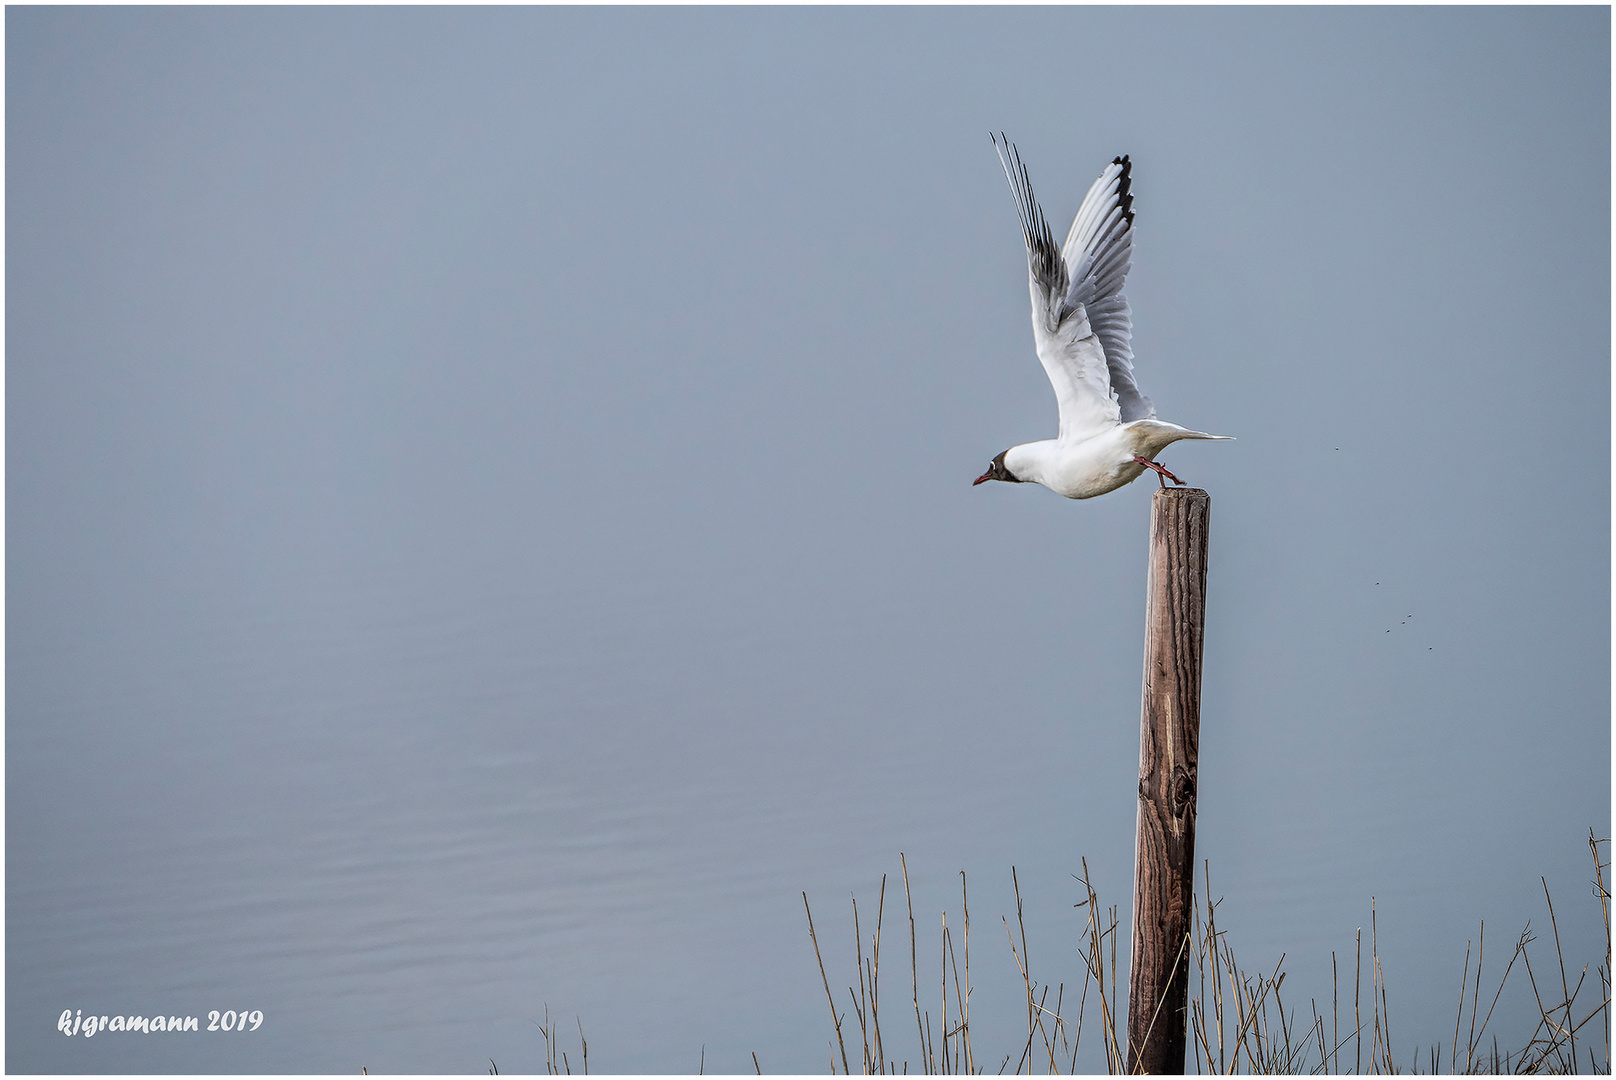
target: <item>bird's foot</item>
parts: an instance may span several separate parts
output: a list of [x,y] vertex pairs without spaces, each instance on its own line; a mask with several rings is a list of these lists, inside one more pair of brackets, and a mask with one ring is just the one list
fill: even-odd
[[1147,459],[1139,455],[1134,455],[1133,461],[1155,471],[1163,489],[1167,486],[1166,480],[1171,479],[1175,485],[1184,486],[1183,482],[1158,462]]

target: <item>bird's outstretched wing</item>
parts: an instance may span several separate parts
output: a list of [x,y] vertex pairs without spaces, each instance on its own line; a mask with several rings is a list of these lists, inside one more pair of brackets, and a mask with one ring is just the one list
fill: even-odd
[[[1113,394],[1105,347],[1092,328],[1083,301],[1074,300],[1068,263],[1054,243],[1052,233],[1033,193],[1027,171],[1016,150],[1001,134],[993,139],[1015,200],[1027,250],[1033,326],[1037,353],[1056,394],[1059,410],[1059,438],[1080,439],[1120,420],[1119,404]],[[1125,324],[1127,317],[1125,301],[1122,310]]]
[[1081,205],[1061,251],[1069,285],[1065,301],[1070,306],[1083,305],[1102,346],[1108,368],[1110,389],[1117,399],[1123,422],[1154,417],[1154,407],[1138,388],[1132,366],[1130,308],[1121,291],[1131,263],[1132,223],[1131,162],[1126,155],[1114,159],[1090,188]]

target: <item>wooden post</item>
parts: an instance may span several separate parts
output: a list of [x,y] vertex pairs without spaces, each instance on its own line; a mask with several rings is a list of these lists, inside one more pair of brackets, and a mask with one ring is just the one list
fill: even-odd
[[1185,1071],[1188,974],[1192,959],[1190,942],[1201,675],[1210,499],[1203,489],[1167,488],[1156,491],[1152,502],[1141,722],[1141,745],[1126,1068],[1129,1074],[1181,1074]]

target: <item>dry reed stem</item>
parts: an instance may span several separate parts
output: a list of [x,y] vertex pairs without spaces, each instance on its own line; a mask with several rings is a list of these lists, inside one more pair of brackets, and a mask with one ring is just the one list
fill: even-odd
[[[1469,1042],[1467,1057],[1472,1057],[1476,1039],[1475,1016],[1479,1001],[1481,977],[1484,960],[1484,920],[1478,922],[1477,957],[1476,979],[1471,998],[1471,1020]],[[1504,983],[1501,979],[1499,990],[1500,994]],[[1485,1031],[1486,1021],[1484,1017],[1482,1030]],[[1522,944],[1518,943],[1517,955]],[[1513,964],[1513,955],[1510,963]],[[1495,994],[1494,1005],[1497,999]]]
[[[1099,901],[1090,879],[1085,857],[1082,861],[1083,875],[1079,880],[1086,892],[1086,899],[1075,906],[1087,908],[1084,988],[1079,1011],[1079,1026],[1076,1040],[1080,1046],[1083,1018],[1086,1014],[1086,999],[1090,978],[1094,981],[1100,1006],[1103,1042],[1108,1072],[1116,1074],[1122,1070],[1123,1056],[1116,1035],[1115,988],[1115,932],[1118,926],[1116,907],[1110,909],[1111,925],[1103,931],[1100,926]],[[1105,978],[1105,942],[1108,935],[1111,939],[1112,998],[1107,1002]]]
[[1028,1034],[1021,1059],[1017,1065],[1016,1074],[1020,1073],[1022,1063],[1027,1063],[1029,1076],[1031,1072],[1031,1052],[1037,1028],[1034,995],[1034,986],[1029,973],[1030,956],[1027,951],[1023,911],[1016,868],[1012,865],[1012,877],[1022,942],[1021,952],[1017,954],[1014,937],[1010,934],[1007,919],[1004,923],[1012,955],[1023,979],[1026,997]]
[[[1557,928],[1557,922],[1545,878],[1541,878],[1551,921],[1551,925],[1561,977],[1566,1024],[1571,1022],[1571,1006],[1573,995],[1567,983],[1564,960]],[[1567,1034],[1571,1058],[1575,1062],[1575,1028],[1572,1028]],[[1580,990],[1582,980],[1579,978],[1578,989]]]
[[881,1071],[885,1073],[885,1059],[879,1019],[878,1001],[879,997],[879,955],[881,931],[884,917],[884,896],[887,876],[883,873],[878,901],[878,911],[876,932],[872,947],[871,970],[871,987],[870,994],[875,1053]]
[[918,1002],[918,972],[916,930],[905,856],[900,851],[900,864],[902,868],[911,939],[912,992],[916,1021],[921,1044],[921,1061],[923,1071],[930,1073],[934,1067],[928,1053],[927,1039]]
[[815,933],[807,896],[804,890],[803,897],[809,925],[810,936],[815,952],[833,1019],[837,1040],[837,1044],[841,1052],[844,1074],[850,1074],[841,1028],[841,1018],[837,1013],[825,973],[822,958]]
[[[1456,1066],[1458,1045],[1459,1030],[1463,1020],[1464,1008],[1469,970],[1469,962],[1473,943],[1467,941],[1467,948],[1464,967],[1462,971],[1460,983],[1460,997],[1456,1016],[1454,1036],[1450,1056],[1450,1062]],[[1471,1037],[1473,1042],[1474,1028],[1474,1005],[1472,1011],[1472,1030]],[[1480,971],[1480,960],[1478,956],[1478,983]],[[1481,928],[1484,935],[1484,920]],[[1433,1062],[1433,1073],[1436,1066]]]
[[1608,1005],[1611,999],[1612,968],[1611,963],[1611,935],[1609,905],[1611,895],[1605,881],[1604,870],[1608,863],[1601,863],[1599,855],[1599,843],[1610,843],[1608,838],[1602,841],[1597,839],[1591,828],[1589,834],[1589,846],[1594,860],[1596,876],[1594,884],[1596,893],[1600,901],[1607,946],[1604,965],[1599,969],[1603,999],[1607,1006],[1604,1010],[1605,1059],[1608,1067],[1610,1060],[1610,1019]]
[[963,1048],[965,1055],[965,1072],[972,1075],[977,1071],[975,1062],[969,1027],[970,979],[969,931],[970,923],[966,874],[962,869],[959,873],[961,878],[963,929],[963,941],[965,957],[965,992],[958,1002],[961,1009],[961,1029],[964,1033]]
[[[558,1051],[556,1032],[554,1026],[549,1017],[548,1007],[546,1002],[545,1007],[545,1020],[543,1025],[534,1020],[546,1042],[546,1070],[548,1075],[560,1075],[561,1071],[557,1065],[556,1055]],[[566,1062],[564,1053],[561,1061]]]
[[852,904],[858,976],[858,994],[854,995],[851,987],[849,993],[853,1000],[853,1007],[859,1023],[863,1050],[862,1071],[865,1075],[870,1075],[871,1051],[867,1019],[867,1007],[864,1002],[866,983],[861,934],[856,897],[852,897]]
[[1332,1071],[1339,1072],[1339,1050],[1341,1043],[1339,1037],[1338,1008],[1339,1004],[1337,976],[1337,960],[1336,953],[1332,949],[1332,1035],[1334,1066]]

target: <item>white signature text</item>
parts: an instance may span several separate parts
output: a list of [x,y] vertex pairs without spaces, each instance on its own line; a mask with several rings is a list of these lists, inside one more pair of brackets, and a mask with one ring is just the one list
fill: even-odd
[[177,1016],[97,1015],[84,1016],[82,1010],[64,1009],[58,1020],[57,1029],[68,1037],[78,1035],[92,1037],[99,1032],[192,1032],[200,1030],[215,1031],[256,1031],[264,1021],[263,1010],[239,1011],[209,1011],[207,1028],[201,1030],[196,1016]]

